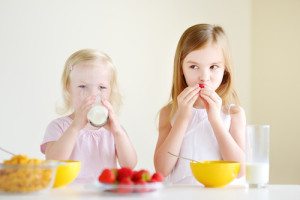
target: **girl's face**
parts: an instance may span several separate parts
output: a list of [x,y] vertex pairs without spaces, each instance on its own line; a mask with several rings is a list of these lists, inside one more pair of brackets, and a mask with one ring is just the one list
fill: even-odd
[[191,52],[184,58],[182,68],[183,68],[183,72],[186,82],[188,86],[192,86],[198,84],[203,84],[214,91],[218,88],[222,81],[225,68],[225,63],[223,54],[222,50],[219,46],[212,44],[208,44],[202,48]]
[[111,91],[110,83],[111,79],[111,72],[110,68],[106,66],[103,62],[99,60],[93,61],[87,61],[79,63],[73,66],[72,70],[70,73],[69,94],[70,92],[72,106],[76,109],[79,108],[82,102],[86,97],[90,96],[94,96],[101,95],[101,98],[109,100],[110,95]]

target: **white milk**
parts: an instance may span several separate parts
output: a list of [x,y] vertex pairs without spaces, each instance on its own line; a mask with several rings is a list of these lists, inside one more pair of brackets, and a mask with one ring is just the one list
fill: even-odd
[[101,105],[94,105],[90,110],[87,115],[88,120],[93,124],[91,125],[97,126],[101,126],[105,124],[107,120],[108,116],[108,112],[107,108]]
[[265,184],[269,182],[269,164],[267,163],[250,163],[246,164],[246,180],[248,184]]

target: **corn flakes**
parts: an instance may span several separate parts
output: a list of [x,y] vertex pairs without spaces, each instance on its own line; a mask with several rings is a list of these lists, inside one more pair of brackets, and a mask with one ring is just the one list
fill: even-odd
[[24,155],[17,155],[8,160],[4,161],[0,169],[0,190],[11,192],[31,192],[40,190],[49,187],[53,177],[54,170],[53,166],[49,165],[44,161],[37,159],[30,159]]

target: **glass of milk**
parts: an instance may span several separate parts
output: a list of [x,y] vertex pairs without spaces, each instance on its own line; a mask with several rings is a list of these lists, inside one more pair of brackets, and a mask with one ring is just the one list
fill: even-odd
[[264,187],[268,184],[269,180],[269,143],[270,125],[247,125],[246,132],[246,180],[250,187],[255,187],[257,188]]
[[101,92],[98,96],[97,94],[96,100],[94,104],[87,114],[87,117],[91,125],[97,127],[102,127],[107,122],[108,118],[108,109],[104,106],[102,105],[101,98]]

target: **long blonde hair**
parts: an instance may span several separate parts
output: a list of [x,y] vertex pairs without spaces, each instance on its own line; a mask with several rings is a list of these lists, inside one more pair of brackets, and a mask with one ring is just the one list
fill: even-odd
[[222,50],[224,56],[225,64],[225,69],[223,77],[221,84],[216,91],[218,95],[222,98],[223,105],[227,105],[233,103],[239,105],[239,100],[236,92],[233,85],[232,60],[231,61],[229,46],[227,38],[223,29],[219,26],[208,24],[198,24],[193,26],[192,26],[185,31],[181,37],[178,43],[174,60],[173,82],[172,86],[171,95],[171,102],[167,105],[171,106],[171,110],[170,117],[174,115],[176,111],[178,106],[177,97],[187,86],[187,84],[183,73],[182,66],[184,58],[192,51],[200,49],[208,44],[216,44],[220,46]]
[[117,78],[117,73],[114,65],[111,58],[106,54],[97,50],[93,49],[84,49],[77,51],[74,53],[66,60],[61,78],[62,89],[63,95],[63,105],[56,109],[59,114],[64,114],[73,112],[75,108],[72,108],[70,96],[68,89],[70,82],[70,73],[73,66],[79,63],[87,61],[101,60],[111,71],[111,80],[110,84],[111,88],[110,98],[109,100],[113,107],[115,111],[118,111],[120,107],[122,102],[120,92],[118,87]]

